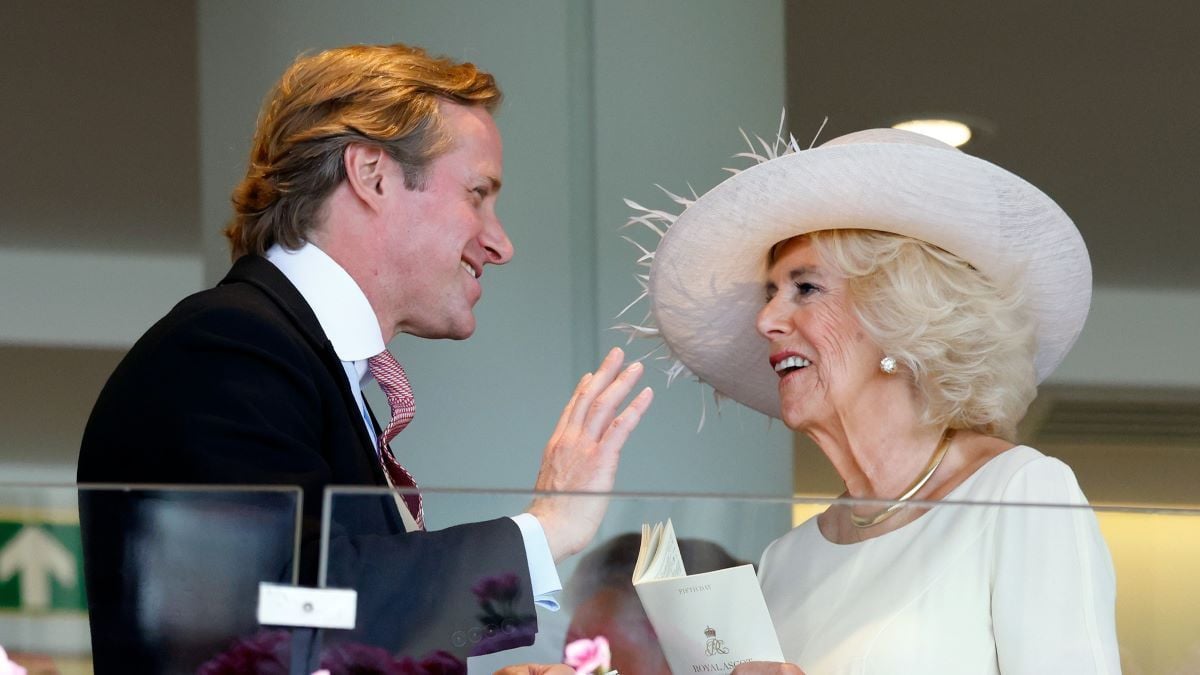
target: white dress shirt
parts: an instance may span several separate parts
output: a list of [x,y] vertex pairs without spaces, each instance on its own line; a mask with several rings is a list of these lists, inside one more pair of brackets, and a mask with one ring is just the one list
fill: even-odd
[[[361,389],[373,379],[369,371],[367,359],[384,351],[386,347],[376,315],[364,293],[351,276],[336,262],[314,244],[306,243],[299,250],[288,250],[277,244],[267,250],[266,259],[275,265],[297,289],[312,310],[342,363],[347,378],[358,405],[365,426],[378,453],[377,437]],[[531,584],[537,605],[556,611],[559,604],[553,595],[561,590],[561,584],[544,531],[536,517],[526,513],[511,517],[520,529],[530,568]]]

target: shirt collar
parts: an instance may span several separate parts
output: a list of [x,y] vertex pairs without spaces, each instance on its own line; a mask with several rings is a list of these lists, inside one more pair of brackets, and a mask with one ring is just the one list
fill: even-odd
[[339,359],[345,362],[364,361],[358,369],[361,377],[366,369],[365,359],[382,352],[386,347],[379,328],[378,319],[367,298],[353,278],[336,262],[314,244],[306,243],[297,250],[289,250],[276,243],[266,253],[265,258],[277,267],[297,289],[313,311]]

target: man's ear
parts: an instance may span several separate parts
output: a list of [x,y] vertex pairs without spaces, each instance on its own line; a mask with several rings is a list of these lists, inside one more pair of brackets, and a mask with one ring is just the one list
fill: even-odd
[[376,208],[384,193],[385,173],[391,159],[384,150],[378,146],[356,143],[352,143],[345,148],[343,161],[346,171],[346,179],[350,188],[359,199],[371,208]]

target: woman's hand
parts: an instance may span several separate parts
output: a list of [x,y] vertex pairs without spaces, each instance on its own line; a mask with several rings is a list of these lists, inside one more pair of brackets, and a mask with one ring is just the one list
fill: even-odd
[[803,671],[797,666],[789,663],[769,662],[748,662],[736,666],[730,675],[804,675]]
[[495,672],[494,675],[575,675],[575,670],[569,666],[562,664],[524,664],[504,668]]

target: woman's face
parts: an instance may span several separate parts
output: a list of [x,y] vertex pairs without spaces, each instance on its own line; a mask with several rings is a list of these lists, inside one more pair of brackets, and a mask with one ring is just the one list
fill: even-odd
[[757,316],[757,330],[770,344],[770,362],[778,375],[782,418],[789,427],[795,430],[834,421],[850,412],[865,387],[881,374],[878,368],[881,352],[866,336],[852,311],[845,278],[825,264],[808,238],[798,237],[781,244],[770,267],[766,287],[766,304]]

